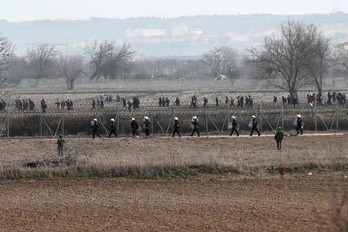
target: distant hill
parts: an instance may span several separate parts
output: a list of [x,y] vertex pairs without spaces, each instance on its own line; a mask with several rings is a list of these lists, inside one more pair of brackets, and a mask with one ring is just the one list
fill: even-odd
[[224,45],[233,46],[241,51],[251,45],[262,43],[264,37],[278,30],[282,22],[289,19],[302,21],[307,24],[313,23],[329,37],[335,43],[348,41],[348,14],[339,12],[332,14],[284,15],[247,15],[183,17],[170,19],[158,18],[143,18],[115,19],[93,18],[89,20],[63,21],[53,21],[45,20],[15,23],[0,20],[0,33],[8,37],[16,46],[17,54],[24,54],[27,48],[35,46],[40,43],[47,43],[54,44],[64,53],[83,52],[83,47],[95,40],[112,39],[121,42],[126,40],[130,42],[137,51],[138,57],[179,56],[198,56],[216,46]]

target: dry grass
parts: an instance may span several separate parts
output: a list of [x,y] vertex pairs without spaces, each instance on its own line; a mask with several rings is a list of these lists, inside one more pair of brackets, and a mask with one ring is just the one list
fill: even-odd
[[46,160],[59,160],[56,149],[55,139],[8,139],[0,141],[0,178],[30,178],[60,176],[116,177],[123,176],[138,178],[187,177],[196,175],[201,173],[210,174],[234,173],[246,175],[266,175],[268,167],[285,167],[295,172],[314,170],[348,170],[348,136],[344,136],[286,137],[283,143],[283,151],[277,151],[273,137],[231,138],[176,138],[176,139],[161,137],[147,139],[141,138],[137,139],[129,138],[110,139],[68,138],[65,155],[78,161],[70,165],[64,163],[56,167],[45,166],[36,168],[22,167],[27,162],[42,162]]

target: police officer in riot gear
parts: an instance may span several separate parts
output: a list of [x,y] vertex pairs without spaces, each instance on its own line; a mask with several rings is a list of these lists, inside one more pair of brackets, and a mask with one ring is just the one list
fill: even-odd
[[112,119],[110,121],[110,128],[109,137],[108,135],[109,139],[113,133],[117,139],[116,126],[115,125],[115,121],[116,120]]
[[174,117],[174,120],[173,133],[172,137],[176,136],[175,135],[176,132],[179,136],[180,138],[181,136],[181,135],[179,131],[180,127],[179,124],[178,117]]
[[144,119],[144,125],[145,135],[148,136],[150,135],[150,120],[148,116],[145,116]]
[[132,132],[133,137],[135,137],[136,134],[136,137],[139,137],[139,133],[137,131],[139,127],[138,123],[136,122],[135,118],[132,118],[132,120],[130,124]]
[[303,127],[302,118],[300,114],[298,114],[297,117],[297,136],[298,134],[302,135],[303,133]]
[[232,118],[232,130],[230,134],[231,137],[234,131],[235,131],[238,137],[239,135],[239,133],[237,129],[238,124],[236,120],[235,116],[230,117]]
[[255,129],[258,134],[259,137],[261,135],[258,129],[258,123],[255,115],[252,115],[252,126],[250,136],[252,136]]
[[92,137],[94,140],[95,136],[95,135],[99,137],[100,139],[101,137],[98,132],[98,126],[99,128],[98,123],[98,122],[96,118],[93,120],[92,130],[93,128]]
[[199,138],[200,137],[199,128],[198,120],[197,116],[193,116],[191,123],[193,127],[193,130],[191,134],[191,138],[193,136],[196,131]]

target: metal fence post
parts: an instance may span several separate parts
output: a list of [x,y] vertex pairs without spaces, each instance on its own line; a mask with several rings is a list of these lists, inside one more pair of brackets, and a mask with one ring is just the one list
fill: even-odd
[[61,133],[64,137],[64,110],[62,107],[61,111],[62,109],[62,124],[61,127],[62,125],[61,129]]
[[229,101],[227,104],[227,131],[229,131],[229,127],[228,129],[229,126],[230,118],[229,105]]
[[259,109],[260,123],[260,129],[262,132],[262,123],[263,125],[262,120],[263,122],[262,117],[262,105],[260,102]]
[[120,125],[118,124],[120,124],[119,120],[120,122],[119,117],[119,103],[116,99],[116,113],[117,127],[117,133],[120,134]]
[[6,129],[7,133],[7,137],[9,137],[10,131],[9,124],[10,126],[9,119],[9,113],[10,112],[6,111],[6,127],[7,131]]
[[284,102],[282,101],[281,115],[282,121],[282,128],[284,131]]
[[208,135],[208,119],[207,110],[205,107],[205,116],[206,128],[206,132]]
[[40,111],[40,129],[39,127],[40,131],[40,135],[42,138],[43,132],[42,122],[43,124],[42,120],[43,122],[42,116],[43,118],[42,114],[42,111]]
[[317,105],[315,99],[314,102],[314,120],[315,128],[315,132],[317,132]]
[[153,106],[154,105],[150,104],[150,110],[151,124],[151,133],[154,137],[154,126],[153,128],[154,123],[153,125],[154,119],[153,110]]
[[338,103],[336,100],[336,130],[338,131],[339,130],[338,119],[339,119],[338,116],[339,112],[338,111]]

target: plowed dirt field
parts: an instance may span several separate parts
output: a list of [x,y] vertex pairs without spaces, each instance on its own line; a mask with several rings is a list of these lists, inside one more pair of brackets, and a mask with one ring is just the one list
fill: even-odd
[[[147,180],[120,178],[111,179],[103,178],[56,178],[34,179],[0,180],[0,231],[341,231],[346,231],[348,224],[348,172],[344,168],[339,171],[324,167],[347,165],[348,147],[348,135],[319,136],[285,137],[282,151],[277,151],[273,136],[249,137],[174,138],[124,138],[114,139],[66,138],[68,150],[81,153],[79,157],[88,165],[104,168],[115,166],[146,166],[155,165],[162,166],[203,165],[223,165],[239,167],[242,174],[225,173],[220,175],[202,174],[192,177],[168,179],[151,179]],[[20,167],[24,162],[56,157],[56,139],[42,138],[12,138],[0,140],[0,171],[10,167]],[[308,172],[304,168],[301,172],[286,173],[282,179],[278,174],[270,175],[263,167],[258,173],[248,173],[248,168],[285,165],[294,167],[305,163],[321,166]]]
[[[343,207],[341,203],[343,194],[347,189],[347,182],[342,173],[315,173],[311,176],[305,175],[292,175],[282,179],[276,177],[262,178],[208,177],[180,180],[140,180],[118,179],[69,179],[0,181],[0,231],[334,231],[338,229],[337,222],[339,217],[346,219],[348,210],[347,201]],[[336,207],[343,211],[337,216]]]

